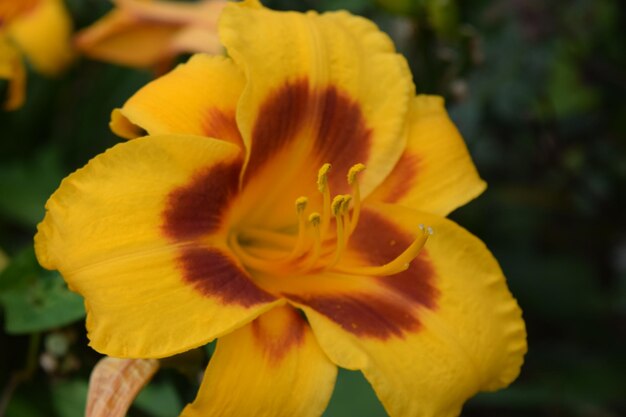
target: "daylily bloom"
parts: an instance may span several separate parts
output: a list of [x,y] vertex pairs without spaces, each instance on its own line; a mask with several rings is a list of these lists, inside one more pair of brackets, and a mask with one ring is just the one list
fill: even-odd
[[56,75],[68,64],[73,56],[70,43],[71,23],[70,17],[60,0],[0,0],[0,78],[9,82],[7,97],[4,103],[4,109],[13,110],[18,108],[24,103],[26,73],[22,59],[22,54],[26,57],[37,71],[45,75]]
[[391,416],[458,416],[463,402],[478,391],[504,388],[518,375],[526,349],[525,330],[518,305],[509,292],[497,262],[479,239],[443,216],[485,190],[460,135],[448,117],[440,97],[416,95],[408,66],[388,37],[367,20],[342,12],[320,14],[270,11],[254,0],[226,5],[218,28],[229,57],[199,55],[141,89],[111,117],[113,131],[130,140],[108,150],[68,177],[47,203],[47,212],[35,238],[37,257],[43,266],[60,271],[72,289],[85,296],[90,346],[107,355],[128,358],[161,358],[218,340],[195,401],[184,409],[182,416],[320,416],[328,403],[338,367],[362,371]]
[[217,54],[223,50],[217,34],[217,19],[226,3],[225,0],[204,0],[194,3],[185,3],[169,1],[147,0],[113,0],[115,8],[101,19],[77,35],[76,46],[89,57],[125,66],[141,68],[167,68],[175,57],[180,54],[201,52]]

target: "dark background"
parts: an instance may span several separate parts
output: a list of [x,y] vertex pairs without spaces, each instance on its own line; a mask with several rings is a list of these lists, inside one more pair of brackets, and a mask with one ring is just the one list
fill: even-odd
[[[451,115],[463,133],[478,169],[490,187],[481,197],[450,216],[485,241],[497,257],[522,308],[528,329],[529,352],[520,377],[508,390],[475,396],[464,409],[464,417],[550,416],[611,417],[626,416],[626,62],[626,17],[620,0],[525,1],[521,0],[277,0],[265,2],[274,9],[323,10],[345,8],[375,20],[392,38],[411,64],[418,92],[444,95]],[[82,59],[59,80],[47,80],[29,73],[27,104],[19,111],[0,114],[0,247],[8,266],[0,276],[0,410],[5,406],[10,417],[82,417],[88,375],[99,355],[86,346],[81,298],[68,292],[59,276],[37,268],[32,252],[32,236],[43,215],[43,204],[64,176],[119,140],[108,129],[109,114],[151,78],[150,73]],[[195,395],[198,375],[211,351],[211,346],[170,359],[134,405],[130,416],[173,417]],[[342,372],[326,416],[385,416],[368,384],[358,373]],[[105,0],[66,0],[78,29],[91,23],[111,7]]]

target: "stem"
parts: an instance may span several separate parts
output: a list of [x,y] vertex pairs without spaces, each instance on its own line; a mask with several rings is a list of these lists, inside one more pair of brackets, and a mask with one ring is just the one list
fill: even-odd
[[4,417],[6,410],[16,388],[23,382],[29,380],[37,368],[37,355],[41,339],[41,334],[38,332],[30,335],[29,344],[26,360],[26,363],[24,368],[13,373],[8,383],[0,397],[0,417]]

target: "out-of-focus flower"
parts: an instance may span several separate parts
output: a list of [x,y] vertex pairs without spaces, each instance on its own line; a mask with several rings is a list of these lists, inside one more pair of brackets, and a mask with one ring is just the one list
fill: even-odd
[[195,401],[183,411],[183,416],[286,416],[313,417],[321,415],[332,393],[338,366],[364,372],[391,417],[446,417],[458,415],[464,401],[479,391],[503,388],[518,376],[526,348],[524,322],[497,263],[481,241],[443,216],[480,194],[485,188],[457,131],[447,115],[441,97],[416,96],[408,67],[389,39],[370,22],[343,12],[321,14],[271,11],[252,0],[227,5],[220,21],[220,34],[229,57],[200,55],[144,87],[113,115],[112,129],[131,140],[111,148],[65,180],[47,203],[47,212],[35,239],[37,258],[47,268],[59,270],[72,289],[85,296],[88,335],[94,349],[115,357],[156,358],[172,355],[219,339]]
[[124,359],[103,357],[96,365],[91,373],[85,413],[85,417],[124,417],[139,391],[148,383],[159,367],[159,361],[152,359]]
[[4,108],[10,110],[18,108],[23,104],[24,98],[25,76],[26,72],[22,60],[23,54],[33,66],[35,70],[45,75],[57,75],[71,60],[73,56],[71,46],[70,37],[72,26],[70,18],[61,0],[0,0],[0,79],[6,79],[9,84]]
[[202,52],[216,54],[223,50],[217,34],[217,20],[226,2],[222,0],[204,0],[194,3],[152,0],[113,0],[115,8],[96,23],[79,33],[76,38],[76,45],[84,54],[92,58],[130,67],[163,69],[168,67],[174,57],[182,53]]

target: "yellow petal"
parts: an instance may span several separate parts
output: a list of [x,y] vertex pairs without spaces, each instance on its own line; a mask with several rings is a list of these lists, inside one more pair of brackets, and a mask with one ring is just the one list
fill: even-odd
[[149,83],[130,98],[121,109],[115,110],[112,116],[111,127],[114,132],[123,137],[130,138],[142,135],[142,130],[152,134],[190,134],[206,136],[241,144],[235,118],[237,103],[245,82],[243,76],[229,58],[199,54],[194,56],[186,63],[180,65],[169,73]]
[[123,359],[108,357],[104,357],[95,366],[90,376],[85,417],[124,417],[132,403],[143,387],[148,383],[159,368],[159,361],[152,359]]
[[476,197],[486,188],[485,182],[481,180],[471,159],[464,142],[458,131],[448,116],[441,97],[420,95],[413,100],[411,124],[407,148],[392,172],[378,188],[369,196],[369,200],[400,204],[411,208],[444,216]]
[[168,52],[169,43],[180,29],[180,24],[169,24],[147,20],[142,20],[123,9],[114,9],[90,27],[79,32],[75,38],[77,47],[86,55],[92,58],[120,65],[142,68],[148,68],[157,66],[170,59]]
[[392,275],[378,281],[381,285],[378,297],[362,297],[358,291],[336,296],[333,302],[314,294],[296,300],[305,312],[322,348],[335,364],[346,368],[363,370],[391,417],[405,417],[458,416],[464,402],[479,391],[500,389],[517,377],[526,351],[525,329],[519,308],[509,292],[499,266],[482,242],[449,220],[397,206],[380,205],[363,211],[369,234],[354,232],[352,246],[361,248],[364,258],[370,257],[375,264],[397,245],[396,235],[387,231],[400,229],[408,237],[423,223],[432,227],[434,232],[412,267],[416,267],[410,281],[405,274]]
[[72,24],[70,17],[61,0],[42,0],[28,13],[21,15],[10,23],[7,29],[8,36],[13,39],[34,66],[37,71],[49,75],[56,75],[68,65],[73,57],[70,39]]
[[[245,73],[247,82],[238,107],[237,120],[248,154],[246,181],[258,183],[258,189],[265,193],[256,212],[273,213],[278,219],[286,213],[276,213],[275,207],[291,207],[294,200],[300,195],[314,196],[316,172],[326,162],[334,165],[328,178],[334,194],[347,192],[346,174],[353,164],[363,163],[369,166],[362,179],[362,191],[365,196],[392,168],[405,146],[403,132],[410,98],[414,95],[410,73],[403,57],[395,52],[392,41],[371,22],[342,11],[323,14],[278,12],[263,8],[257,1],[227,4],[220,20],[220,37],[229,54]],[[303,186],[293,183],[301,178],[312,178]]]
[[142,138],[120,144],[95,158],[83,168],[65,179],[46,205],[47,212],[35,238],[35,248],[39,262],[46,268],[59,270],[72,289],[84,296],[87,313],[87,327],[92,348],[111,356],[148,358],[168,356],[203,344],[249,321],[271,307],[276,299],[258,287],[229,254],[225,244],[222,217],[237,190],[241,161],[239,148],[226,142],[191,136],[155,136]]
[[219,416],[224,417],[319,417],[326,407],[334,387],[337,369],[328,359],[320,349],[306,321],[292,307],[278,307],[261,316],[253,322],[218,340],[216,351],[206,371],[196,400],[183,411],[181,417]]
[[170,43],[169,48],[171,54],[176,55],[193,52],[204,52],[210,54],[220,54],[223,52],[223,48],[216,31],[211,31],[199,26],[192,26],[183,29],[174,37]]
[[217,53],[222,51],[217,35],[217,19],[225,2],[220,0],[211,0],[194,3],[181,3],[166,1],[115,0],[117,8],[93,25],[79,33],[76,39],[79,48],[90,57],[118,64],[142,68],[155,67],[167,62],[180,53],[194,53],[198,52]]
[[3,105],[4,109],[9,110],[15,110],[23,105],[25,97],[26,72],[19,52],[5,36],[0,35],[0,79],[8,80],[7,96]]

